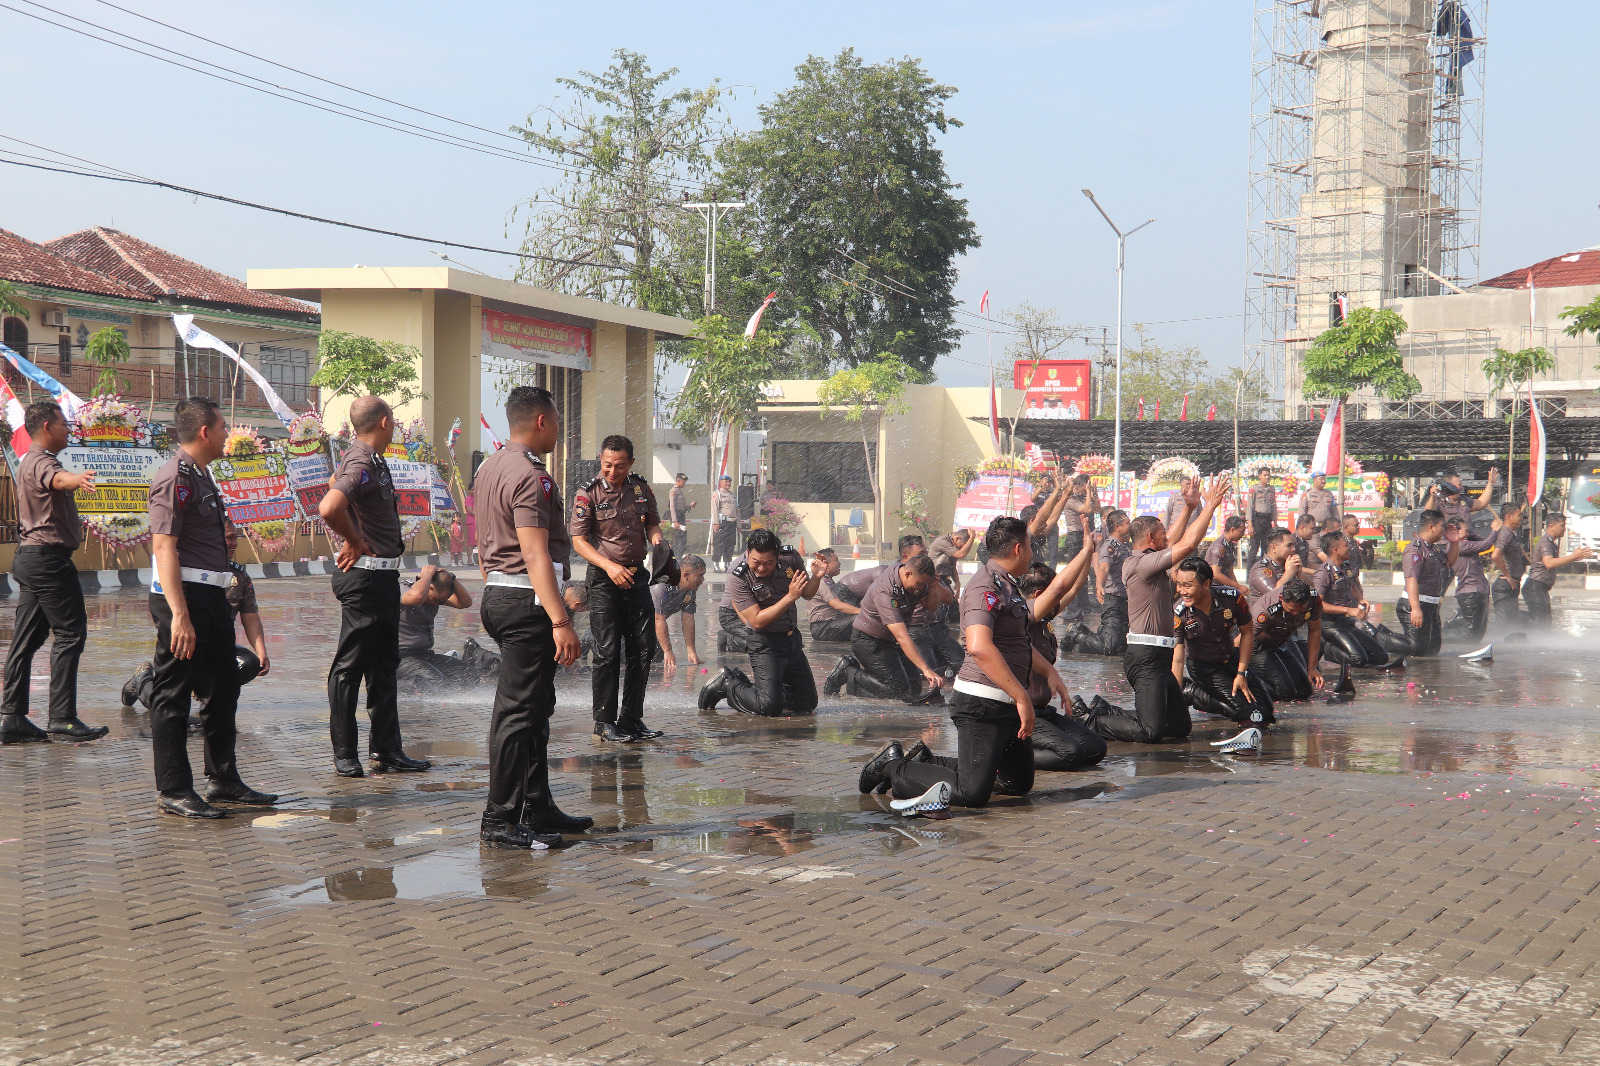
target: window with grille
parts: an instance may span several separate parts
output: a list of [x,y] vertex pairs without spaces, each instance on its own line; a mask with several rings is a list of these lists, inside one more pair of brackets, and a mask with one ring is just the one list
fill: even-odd
[[262,374],[286,402],[292,405],[304,405],[310,402],[311,353],[309,349],[262,345],[259,352],[259,368]]
[[[798,442],[774,441],[769,443],[771,454],[771,485],[791,502],[855,503],[873,500],[873,496],[866,456],[861,445],[854,442]],[[872,446],[874,463],[876,459],[874,442]]]

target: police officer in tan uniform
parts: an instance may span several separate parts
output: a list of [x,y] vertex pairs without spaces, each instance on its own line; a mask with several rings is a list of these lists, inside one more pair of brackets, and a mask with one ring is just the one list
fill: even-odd
[[[19,541],[11,572],[18,589],[15,625],[4,674],[3,716],[0,720],[0,737],[7,742],[48,739],[52,735],[75,741],[94,740],[107,734],[107,727],[91,727],[77,718],[77,668],[87,637],[87,619],[82,588],[71,556],[82,542],[82,529],[74,498],[76,489],[95,490],[95,472],[69,473],[56,458],[68,443],[68,427],[61,408],[51,400],[29,404],[23,422],[32,443],[18,464],[15,481]],[[51,659],[48,731],[29,722],[29,689],[33,657],[48,636],[54,637]]]
[[1316,528],[1320,529],[1327,519],[1336,515],[1336,498],[1334,493],[1326,488],[1326,474],[1320,470],[1311,474],[1311,486],[1304,491],[1300,511],[1300,515],[1309,515],[1316,521]]
[[560,589],[567,569],[569,548],[560,492],[539,456],[551,452],[561,433],[554,398],[543,388],[520,386],[512,389],[507,401],[508,444],[485,461],[477,473],[476,491],[481,569],[486,580],[479,613],[487,633],[500,647],[501,659],[488,740],[489,788],[480,828],[480,840],[491,847],[541,849],[561,844],[561,833],[583,832],[594,824],[590,817],[568,815],[557,808],[550,789],[547,755],[550,721],[555,705],[555,670],[576,660],[580,645]]
[[368,395],[353,400],[348,414],[356,438],[343,454],[331,486],[318,507],[322,520],[345,541],[334,558],[339,571],[331,583],[342,609],[341,631],[328,678],[330,731],[337,775],[348,777],[365,776],[359,759],[356,709],[362,680],[366,682],[370,729],[368,751],[374,772],[419,772],[432,768],[428,760],[411,758],[403,752],[397,704],[401,596],[399,573],[404,546],[393,480],[383,454],[393,439],[396,426],[391,408],[382,398]]
[[[654,652],[654,606],[650,591],[650,569],[644,565],[649,547],[663,544],[656,498],[646,479],[632,472],[635,447],[626,436],[610,435],[603,440],[599,457],[600,475],[576,493],[569,528],[573,549],[589,563],[586,581],[590,614],[594,735],[604,741],[633,742],[662,736],[661,731],[649,729],[643,721],[643,702]],[[620,710],[618,702],[619,680],[623,689]]]
[[[173,422],[181,447],[153,476],[148,496],[154,573],[148,605],[157,630],[150,724],[160,811],[184,817],[211,820],[227,816],[213,801],[270,806],[278,797],[251,789],[240,780],[235,760],[236,712],[241,684],[227,590],[234,584],[226,540],[226,508],[206,467],[222,454],[228,428],[214,400],[193,396],[177,405]],[[186,742],[192,690],[208,688],[210,694],[201,717],[204,739],[204,767],[209,783],[204,800],[195,793]]]
[[736,551],[739,518],[737,496],[733,490],[731,476],[723,474],[719,479],[712,496],[712,542],[711,553],[714,567],[719,571],[726,572]]

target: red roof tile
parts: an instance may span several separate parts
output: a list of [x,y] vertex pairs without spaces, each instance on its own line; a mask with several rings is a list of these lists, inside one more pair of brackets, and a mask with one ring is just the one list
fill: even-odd
[[318,309],[298,300],[249,289],[242,282],[119,231],[98,225],[46,243],[45,248],[138,290],[147,298],[167,296],[235,307],[313,315]]
[[1524,289],[1528,287],[1528,277],[1531,272],[1535,288],[1553,288],[1571,286],[1600,285],[1600,246],[1544,260],[1529,267],[1520,268],[1482,282],[1486,286],[1511,289]]
[[149,299],[144,291],[65,258],[49,249],[0,228],[0,278],[16,282],[31,283],[65,290],[130,299]]

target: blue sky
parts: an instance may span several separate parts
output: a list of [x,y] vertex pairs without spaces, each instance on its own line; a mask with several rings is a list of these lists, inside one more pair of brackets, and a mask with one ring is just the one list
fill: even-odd
[[[911,55],[959,92],[949,109],[966,124],[943,139],[949,170],[967,197],[984,244],[961,261],[958,294],[972,310],[986,288],[997,310],[1025,301],[1057,308],[1064,323],[1110,324],[1115,316],[1112,236],[1078,190],[1088,185],[1123,226],[1159,219],[1130,243],[1127,320],[1151,322],[1161,342],[1197,344],[1219,366],[1237,361],[1242,336],[1250,4],[1237,1],[1102,4],[813,3],[797,6],[614,4],[241,3],[234,0],[118,0],[151,16],[404,102],[501,130],[557,97],[556,77],[605,67],[615,46],[644,51],[658,69],[679,66],[683,83],[739,86],[733,117],[750,126],[758,103],[789,85],[795,63],[851,45],[868,60]],[[0,132],[165,180],[381,227],[509,248],[506,210],[541,181],[541,171],[363,126],[236,88],[0,10],[9,107]],[[1573,0],[1495,4],[1489,21],[1484,276],[1600,241],[1600,148],[1588,127],[1600,6]],[[239,277],[250,267],[436,262],[424,247],[142,189],[0,167],[4,227],[42,241],[91,224],[110,224]],[[95,0],[44,0],[50,7],[260,73],[264,69],[135,20]],[[981,333],[937,369],[946,384],[979,383],[985,356]],[[459,258],[493,272],[509,271],[508,260],[465,252]]]

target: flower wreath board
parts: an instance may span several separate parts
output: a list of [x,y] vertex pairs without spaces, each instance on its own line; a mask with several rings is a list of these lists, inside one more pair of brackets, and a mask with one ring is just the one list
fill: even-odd
[[128,548],[150,539],[148,508],[149,488],[154,475],[172,453],[159,446],[164,442],[161,430],[144,419],[139,408],[113,396],[96,397],[79,409],[78,418],[69,424],[69,443],[57,457],[65,470],[78,474],[92,469],[96,474],[96,492],[78,490],[74,501],[89,533],[112,548]]

